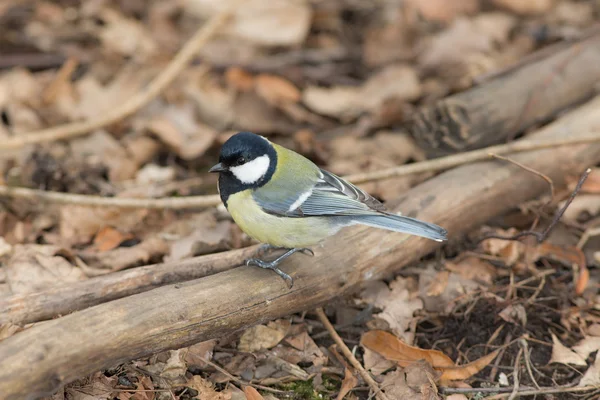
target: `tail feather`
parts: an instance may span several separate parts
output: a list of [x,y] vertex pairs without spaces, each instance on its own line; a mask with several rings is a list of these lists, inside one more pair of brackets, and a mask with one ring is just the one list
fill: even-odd
[[447,240],[447,231],[443,228],[435,224],[429,223],[413,218],[391,214],[372,214],[353,217],[353,223],[355,223],[398,232],[406,233],[434,240],[440,242]]

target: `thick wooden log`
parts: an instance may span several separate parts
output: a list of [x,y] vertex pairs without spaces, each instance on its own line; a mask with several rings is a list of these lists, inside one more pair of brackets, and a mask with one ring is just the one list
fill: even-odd
[[[89,308],[30,328],[0,342],[0,394],[5,399],[34,398],[51,393],[61,385],[101,369],[126,361],[169,349],[178,348],[226,334],[262,322],[321,305],[334,298],[354,290],[367,280],[380,278],[396,271],[436,248],[438,243],[420,238],[363,227],[352,227],[327,240],[323,247],[315,249],[316,256],[312,259],[300,254],[289,259],[283,269],[295,279],[294,289],[289,290],[281,279],[272,272],[250,267],[242,267],[184,283],[166,286]],[[491,218],[547,191],[547,183],[534,174],[502,161],[491,161],[460,167],[442,174],[418,186],[389,206],[406,214],[437,223],[449,229],[450,239],[457,238]],[[514,159],[549,176],[556,186],[564,185],[566,177],[579,175],[583,169],[600,161],[600,143],[534,151],[514,155]],[[533,135],[534,139],[548,139],[569,136],[583,136],[600,126],[600,97]]]
[[230,269],[236,265],[241,265],[243,260],[250,257],[256,250],[258,246],[253,246],[248,248],[184,260],[180,262],[173,262],[147,266],[118,272],[74,283],[63,284],[42,292],[15,295],[0,299],[0,325],[7,323],[22,325],[49,319],[102,303],[139,293],[165,285],[200,278]]
[[557,50],[549,53],[548,49],[540,50],[541,55],[537,58],[533,52],[533,61],[525,63],[470,89],[445,98],[432,105],[421,108],[406,125],[407,129],[430,155],[437,156],[485,147],[503,142],[536,123],[549,120],[563,110],[586,100],[595,94],[596,90],[594,83],[600,81],[600,34],[597,29],[590,36],[570,44],[557,45]]

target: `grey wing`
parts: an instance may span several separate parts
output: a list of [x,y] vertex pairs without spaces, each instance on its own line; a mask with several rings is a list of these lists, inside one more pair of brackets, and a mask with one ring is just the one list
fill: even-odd
[[254,199],[266,212],[276,215],[291,217],[314,216],[347,216],[367,214],[371,214],[375,211],[382,211],[386,209],[379,201],[353,185],[326,171],[321,170],[321,174],[312,186],[299,193],[295,190],[292,195],[288,190],[284,196],[281,189],[278,194],[268,191],[257,190],[253,194]]
[[364,191],[339,177],[327,171],[321,169],[320,171],[322,175],[316,186],[317,190],[340,192],[352,199],[360,202],[366,205],[373,210],[381,211],[385,211],[385,206],[379,201]]

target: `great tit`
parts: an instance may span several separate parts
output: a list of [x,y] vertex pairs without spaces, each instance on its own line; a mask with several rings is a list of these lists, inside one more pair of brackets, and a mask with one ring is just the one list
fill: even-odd
[[246,259],[246,265],[253,265],[272,270],[284,279],[291,289],[293,283],[292,278],[277,267],[283,260],[297,252],[314,255],[308,247],[317,244],[346,226],[358,224],[411,234],[442,242],[446,240],[446,230],[439,226],[412,218],[386,212],[382,203],[362,190],[339,177],[318,167],[304,156],[276,144],[261,136],[248,132],[240,132],[229,138],[221,148],[218,164],[214,165],[209,171],[219,173],[218,188],[221,200],[236,223],[249,236],[265,244],[260,250],[276,248],[288,250],[270,263],[256,258]]

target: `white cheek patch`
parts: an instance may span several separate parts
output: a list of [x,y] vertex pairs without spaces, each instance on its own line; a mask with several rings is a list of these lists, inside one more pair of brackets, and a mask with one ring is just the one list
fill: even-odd
[[229,167],[230,170],[239,181],[245,184],[250,184],[255,183],[265,175],[270,165],[270,160],[269,156],[265,154],[265,155],[259,157],[242,165],[234,167]]

